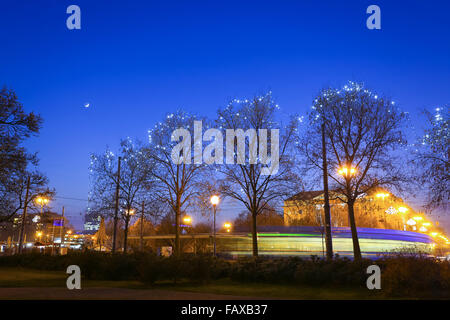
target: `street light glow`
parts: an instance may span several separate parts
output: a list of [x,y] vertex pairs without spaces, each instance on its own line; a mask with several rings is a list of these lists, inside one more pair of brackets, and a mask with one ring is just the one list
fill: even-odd
[[387,193],[380,193],[376,194],[377,199],[378,198],[382,198],[383,199],[389,196],[389,194]]
[[343,167],[338,170],[338,174],[345,176],[351,175],[349,176],[355,175],[357,171],[356,168],[352,167]]
[[215,195],[213,195],[210,200],[213,205],[214,206],[215,206],[219,203],[220,199],[219,196]]
[[190,224],[192,220],[190,216],[186,216],[183,218],[183,222],[186,224]]
[[404,207],[400,207],[399,206],[398,211],[402,213],[406,213],[408,210],[408,208]]
[[48,203],[49,201],[49,199],[45,197],[40,196],[38,197],[37,197],[35,201],[37,201],[35,202],[41,205],[44,205]]

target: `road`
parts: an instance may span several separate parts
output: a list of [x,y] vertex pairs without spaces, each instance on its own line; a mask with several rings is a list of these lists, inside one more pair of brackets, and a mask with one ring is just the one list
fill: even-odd
[[57,287],[22,287],[18,288],[0,288],[0,300],[16,299],[50,300],[56,299],[71,300],[91,300],[95,299],[100,300],[228,300],[232,299],[241,300],[262,299],[257,297],[226,295],[207,293],[201,293],[153,289],[135,289],[103,287],[90,287],[78,290],[69,290],[65,288]]

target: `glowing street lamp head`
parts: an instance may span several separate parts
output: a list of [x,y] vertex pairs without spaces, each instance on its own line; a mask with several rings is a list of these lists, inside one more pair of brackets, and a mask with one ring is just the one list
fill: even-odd
[[192,221],[191,217],[190,216],[186,216],[183,218],[183,222],[186,224],[190,224]]
[[380,193],[376,194],[376,197],[379,198],[383,199],[389,196],[389,194],[387,193]]
[[423,217],[419,216],[417,216],[412,218],[416,221],[422,221],[423,219]]
[[224,228],[229,229],[231,228],[231,223],[227,222],[224,223]]
[[343,176],[351,176],[355,175],[357,171],[356,168],[352,167],[342,167],[338,170],[338,174],[342,175]]
[[220,199],[219,196],[215,195],[213,195],[210,200],[213,206],[215,206],[219,203]]
[[41,204],[39,205],[44,205],[48,203],[49,201],[49,199],[44,197],[39,196],[39,197],[36,198],[36,203]]
[[408,208],[404,207],[400,207],[399,206],[398,211],[402,213],[406,213],[408,210]]

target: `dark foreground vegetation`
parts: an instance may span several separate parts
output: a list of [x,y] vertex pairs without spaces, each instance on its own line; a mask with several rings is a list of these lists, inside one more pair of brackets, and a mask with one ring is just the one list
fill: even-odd
[[358,262],[338,257],[331,262],[315,257],[310,259],[290,258],[269,259],[265,258],[245,258],[233,261],[204,256],[159,257],[148,253],[118,254],[114,255],[94,252],[79,252],[61,256],[42,255],[37,253],[0,257],[0,268],[22,268],[64,272],[69,265],[80,265],[83,278],[87,280],[112,281],[138,281],[147,285],[151,285],[163,281],[170,281],[176,284],[188,281],[203,285],[218,280],[229,279],[236,283],[252,285],[259,283],[292,286],[306,286],[327,289],[344,289],[367,290],[366,283],[368,276],[366,270],[369,265],[376,264],[381,268],[381,289],[378,297],[391,298],[450,298],[450,262],[437,260],[419,255],[399,255],[382,258],[375,261],[364,259]]

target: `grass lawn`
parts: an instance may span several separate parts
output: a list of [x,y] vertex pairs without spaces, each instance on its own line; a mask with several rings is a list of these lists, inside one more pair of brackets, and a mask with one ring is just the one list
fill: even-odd
[[157,284],[158,288],[164,288],[169,290],[173,290],[195,292],[205,292],[218,294],[235,295],[259,297],[278,299],[324,299],[328,300],[337,299],[378,299],[382,298],[379,294],[375,294],[374,292],[367,289],[341,288],[323,288],[303,286],[293,285],[270,284],[260,283],[242,283],[234,282],[228,279],[220,279],[207,284],[199,285],[195,285],[191,283],[185,283],[177,285],[169,284]]
[[[175,284],[171,282],[159,282],[152,286],[148,286],[136,281],[102,281],[82,280],[82,288],[94,287],[115,288],[140,289],[153,289],[190,292],[242,296],[282,299],[373,299],[382,298],[381,294],[365,289],[323,288],[288,285],[284,285],[257,283],[242,283],[234,282],[228,279],[219,279],[206,284],[198,284],[190,282],[182,282]],[[16,268],[0,268],[0,287],[61,287],[65,288],[67,276],[64,272],[46,271]]]

